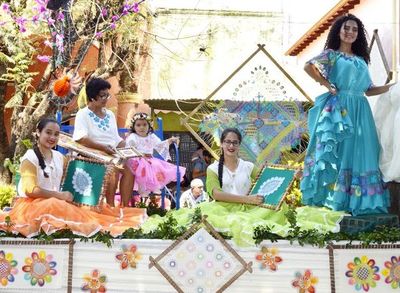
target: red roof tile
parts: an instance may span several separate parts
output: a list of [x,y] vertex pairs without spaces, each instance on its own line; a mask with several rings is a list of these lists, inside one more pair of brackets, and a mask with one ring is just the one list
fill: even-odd
[[347,13],[357,5],[360,4],[361,0],[342,0],[337,4],[304,34],[290,49],[285,52],[285,55],[296,56],[330,27],[334,20],[339,16]]

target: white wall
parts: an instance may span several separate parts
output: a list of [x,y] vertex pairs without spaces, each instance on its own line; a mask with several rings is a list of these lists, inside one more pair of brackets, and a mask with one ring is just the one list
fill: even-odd
[[257,43],[265,43],[270,52],[282,52],[283,20],[281,11],[274,11],[268,12],[266,7],[259,11],[250,11],[248,6],[246,11],[228,10],[192,10],[175,9],[171,10],[161,9],[156,10],[158,16],[154,21],[153,33],[157,36],[152,46],[151,74],[152,78],[151,91],[149,96],[144,98],[161,99],[187,99],[191,98],[198,99],[204,99],[241,64],[249,55],[257,49]]

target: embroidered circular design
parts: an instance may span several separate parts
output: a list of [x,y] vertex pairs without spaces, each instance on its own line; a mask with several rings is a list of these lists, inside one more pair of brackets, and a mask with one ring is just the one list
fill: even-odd
[[296,279],[292,281],[292,285],[294,288],[298,288],[298,292],[300,293],[304,293],[309,292],[307,293],[312,293],[316,292],[315,286],[318,282],[318,278],[312,275],[312,274],[311,270],[306,270],[303,275],[300,271],[295,273],[295,277]]
[[223,259],[223,255],[221,253],[217,253],[215,257],[217,261],[218,260],[219,261]]
[[7,286],[9,281],[10,282],[14,282],[15,281],[15,277],[13,276],[18,273],[18,269],[16,268],[17,264],[18,264],[16,260],[13,259],[13,254],[9,253],[6,254],[2,249],[0,252],[0,282],[2,286]]
[[194,244],[193,243],[189,243],[186,247],[186,248],[189,252],[193,252],[196,248]]
[[200,277],[204,277],[205,273],[204,270],[200,269],[197,271],[197,276]]
[[105,285],[107,280],[106,275],[101,275],[99,271],[99,270],[96,269],[92,271],[90,275],[89,274],[85,274],[83,278],[84,282],[81,288],[84,291],[90,291],[90,293],[105,292],[106,292],[106,288]]
[[214,249],[214,245],[210,244],[209,243],[206,247],[206,249],[208,252],[212,252]]
[[193,261],[189,261],[186,265],[188,269],[192,270],[196,268],[196,263]]
[[350,262],[346,265],[349,269],[345,274],[349,279],[348,281],[349,285],[354,285],[357,291],[362,290],[368,292],[370,288],[376,288],[376,281],[380,280],[380,275],[378,274],[379,270],[379,267],[375,265],[375,260],[370,259],[366,256],[362,256],[361,258],[357,257],[354,258],[354,262]]
[[200,234],[197,238],[197,241],[200,243],[202,243],[204,240],[203,236],[201,235]]
[[93,182],[91,177],[90,174],[81,168],[76,168],[76,169],[73,175],[72,182],[74,190],[80,194],[84,196],[90,196],[92,191],[93,186]]
[[385,283],[390,284],[392,288],[392,289],[396,289],[400,288],[400,257],[392,256],[390,260],[391,261],[386,261],[384,264],[385,268],[382,270],[382,274],[385,278]]
[[277,269],[277,264],[282,262],[282,258],[278,255],[278,249],[276,248],[268,248],[264,246],[263,246],[260,251],[256,256],[256,260],[261,263],[260,264],[260,269],[268,269],[272,271],[276,271]]
[[284,177],[280,177],[274,176],[276,177],[272,177],[267,180],[261,185],[258,193],[267,196],[274,193],[281,186],[285,179]]
[[161,172],[157,172],[156,174],[156,178],[158,182],[163,182],[167,179],[166,178],[163,172],[159,171]]
[[55,269],[57,263],[53,260],[53,256],[49,254],[46,256],[46,251],[41,251],[38,253],[34,252],[30,255],[32,256],[25,259],[25,265],[21,268],[25,273],[25,280],[30,280],[31,285],[34,286],[37,284],[42,287],[46,282],[49,283],[52,281],[52,277],[58,273]]
[[141,254],[137,251],[137,246],[133,244],[128,248],[126,245],[122,245],[122,253],[120,253],[116,255],[116,259],[121,263],[121,269],[127,269],[129,265],[131,268],[136,269],[139,262],[142,258]]

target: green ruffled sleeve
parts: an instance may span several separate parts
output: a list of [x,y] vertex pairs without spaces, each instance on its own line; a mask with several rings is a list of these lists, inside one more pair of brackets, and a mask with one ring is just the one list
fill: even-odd
[[222,189],[220,186],[218,178],[218,175],[209,168],[207,168],[206,182],[206,186],[207,192],[212,199],[213,197],[212,191],[215,189],[222,191]]

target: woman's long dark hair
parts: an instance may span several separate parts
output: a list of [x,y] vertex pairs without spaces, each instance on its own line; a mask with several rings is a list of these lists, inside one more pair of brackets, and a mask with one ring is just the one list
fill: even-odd
[[[237,136],[240,144],[242,140],[242,136],[240,132],[237,128],[226,128],[222,133],[220,139],[221,146],[226,137],[229,133],[235,133]],[[219,161],[218,170],[218,181],[219,179],[220,186],[222,189],[223,181],[223,175],[224,157],[224,153],[222,147],[221,149],[221,153]]]
[[[43,172],[45,178],[48,178],[49,176],[45,170],[46,165],[42,154],[39,149],[37,144],[36,143],[33,147],[33,150],[37,157],[39,162],[39,166],[40,166]],[[57,125],[57,121],[55,119],[51,118],[43,118],[38,122],[37,126],[37,130],[38,130],[40,134],[46,126],[47,124],[52,123],[56,123]]]
[[347,14],[336,19],[331,28],[328,35],[325,45],[324,49],[329,49],[338,50],[340,46],[340,31],[343,24],[348,21],[351,20],[356,22],[358,27],[358,32],[357,37],[352,46],[352,52],[356,55],[363,58],[367,64],[370,62],[370,56],[368,48],[368,42],[366,36],[366,32],[363,24],[360,19],[355,16],[351,14]]

